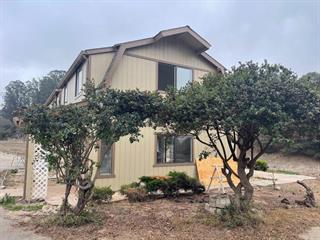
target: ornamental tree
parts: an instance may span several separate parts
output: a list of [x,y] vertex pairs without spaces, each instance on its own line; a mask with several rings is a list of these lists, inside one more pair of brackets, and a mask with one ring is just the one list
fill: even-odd
[[86,101],[80,104],[73,104],[51,108],[42,105],[34,106],[26,110],[23,115],[24,127],[25,133],[29,134],[35,142],[41,144],[42,148],[48,152],[48,160],[52,167],[60,172],[66,185],[64,200],[61,208],[61,212],[64,216],[69,209],[68,198],[72,187],[78,188],[78,202],[74,209],[70,209],[78,215],[85,207],[91,196],[92,191],[100,165],[100,163],[91,159],[90,154],[94,148],[98,147],[98,141],[103,140],[107,145],[111,145],[119,140],[123,136],[130,135],[130,142],[138,141],[141,136],[140,129],[148,124],[148,119],[158,110],[149,104],[156,101],[157,95],[146,92],[141,92],[137,90],[121,91],[108,88],[104,90],[95,89],[93,84],[90,82],[86,85],[85,96]]
[[[266,62],[261,65],[250,62],[232,68],[230,72],[224,74],[208,75],[203,78],[201,83],[193,83],[180,90],[170,90],[163,100],[162,110],[155,121],[158,126],[166,126],[168,132],[176,134],[191,134],[208,148],[202,152],[200,157],[204,158],[214,151],[223,161],[222,172],[226,178],[229,185],[234,192],[234,203],[241,209],[252,200],[254,190],[250,180],[254,173],[254,167],[257,160],[265,151],[272,142],[281,141],[289,141],[294,135],[303,133],[320,124],[320,107],[319,98],[311,91],[297,81],[297,76],[289,70],[280,65],[271,65]],[[230,159],[237,162],[237,170],[230,168]],[[240,180],[237,184],[232,180],[233,174]]]

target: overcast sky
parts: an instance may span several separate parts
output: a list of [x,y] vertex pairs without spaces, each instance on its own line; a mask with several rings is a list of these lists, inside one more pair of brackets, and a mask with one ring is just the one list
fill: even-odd
[[58,69],[67,70],[79,52],[83,49],[107,46],[120,42],[154,36],[159,30],[187,25],[191,27],[212,44],[212,48],[208,52],[228,68],[240,61],[254,60],[260,62],[265,59],[272,63],[280,63],[290,68],[300,75],[312,71],[320,71],[320,0],[244,1],[168,1],[164,0],[158,1],[98,1],[58,0],[54,1],[44,0],[15,1],[11,0],[0,0],[0,92],[3,92],[7,83],[12,80],[18,80],[26,81],[36,77],[40,77],[51,70]]

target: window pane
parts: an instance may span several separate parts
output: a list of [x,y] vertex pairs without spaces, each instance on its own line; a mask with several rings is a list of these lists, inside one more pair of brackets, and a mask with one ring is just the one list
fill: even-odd
[[165,163],[174,162],[174,155],[173,138],[171,137],[167,138],[167,137],[160,135],[158,136],[157,137],[157,163]]
[[175,163],[192,162],[192,138],[189,136],[166,137],[164,136],[158,135],[160,136],[157,136],[157,163]]
[[176,69],[177,73],[176,80],[176,87],[178,90],[185,86],[186,86],[186,84],[192,81],[192,70],[190,69],[177,67]]
[[102,144],[101,147],[101,157],[102,157],[101,161],[100,174],[103,175],[111,175],[112,173],[112,147],[104,144]]
[[174,159],[174,137],[167,137],[166,140],[166,163],[170,163],[175,162]]
[[158,90],[165,90],[169,88],[174,86],[174,66],[172,65],[160,63],[158,65]]
[[82,72],[82,68],[79,68],[76,73],[75,89],[75,96],[79,95],[80,93],[80,92],[82,85],[82,79],[83,75]]
[[157,163],[164,163],[165,161],[165,138],[162,136],[157,136]]
[[174,143],[175,145],[175,162],[179,163],[184,162],[191,162],[191,148],[192,138],[189,136],[176,136],[175,139]]

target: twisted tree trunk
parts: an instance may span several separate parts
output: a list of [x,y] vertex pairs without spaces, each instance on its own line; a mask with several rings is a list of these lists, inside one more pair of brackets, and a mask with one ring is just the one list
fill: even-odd
[[70,182],[66,184],[65,194],[60,210],[61,215],[64,216],[65,216],[69,207],[68,197],[69,197],[72,187],[72,182],[71,184]]
[[74,209],[73,210],[76,215],[79,215],[84,209],[86,205],[90,199],[92,194],[92,192],[94,185],[92,181],[80,179],[79,181],[78,198],[77,203]]
[[298,180],[297,183],[304,187],[306,191],[305,199],[301,201],[300,200],[296,200],[296,203],[300,205],[304,205],[311,208],[312,207],[316,207],[316,202],[313,191],[312,191],[310,187],[309,187],[303,182]]

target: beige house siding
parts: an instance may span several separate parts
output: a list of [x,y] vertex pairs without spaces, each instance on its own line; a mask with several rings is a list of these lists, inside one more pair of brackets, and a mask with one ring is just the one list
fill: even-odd
[[134,57],[124,55],[113,77],[111,87],[113,88],[125,90],[133,89],[137,89],[144,91],[144,90],[155,91],[157,88],[157,66],[156,62]]
[[[153,44],[126,50],[112,76],[111,87],[122,90],[137,89],[144,91],[156,91],[158,86],[158,62],[162,62],[192,69],[193,73],[193,81],[200,81],[200,78],[209,72],[216,72],[216,67],[211,64],[193,50],[193,48],[184,43],[177,37],[166,37]],[[118,142],[114,144],[113,151],[114,173],[108,177],[101,176],[97,178],[96,186],[110,186],[114,190],[120,189],[121,185],[130,183],[138,180],[138,178],[144,175],[165,175],[174,170],[186,172],[189,176],[196,176],[196,168],[194,162],[205,147],[197,141],[193,139],[193,163],[180,164],[156,164],[156,132],[151,128],[142,128],[143,137],[139,142],[131,144],[128,137],[122,137]],[[83,84],[86,78],[94,79],[96,87],[102,82],[109,67],[113,59],[115,52],[91,54],[83,65]],[[73,74],[66,83],[65,87],[67,88],[68,96],[66,104],[75,103],[83,100],[83,95],[75,97],[75,74]],[[100,155],[100,149],[94,149],[91,154],[90,158],[97,161]],[[32,159],[33,149],[33,144],[29,143],[28,159]],[[64,92],[62,88],[61,93],[61,103],[63,104]]]
[[[192,49],[176,41],[176,39],[164,40],[152,45],[126,51],[112,79],[112,86],[110,87],[123,90],[134,89],[154,91],[157,90],[158,80],[158,61],[191,68],[193,71],[193,81],[199,81],[201,77],[210,72],[215,72],[216,68],[207,63],[194,53]],[[115,143],[114,149],[114,176],[106,178],[98,178],[96,182],[97,186],[111,186],[113,190],[118,190],[122,185],[137,181],[140,176],[147,175],[155,175],[160,176],[165,175],[174,170],[185,172],[191,176],[196,176],[195,161],[204,147],[196,140],[193,141],[193,163],[178,165],[155,165],[156,161],[156,136],[155,131],[151,128],[144,128],[142,131],[143,136],[138,143],[130,143],[128,137],[122,137],[119,142]],[[92,75],[100,75],[96,71],[101,69],[91,67],[91,71]]]
[[210,64],[202,57],[195,53],[193,49],[182,42],[179,37],[173,36],[175,37],[170,37],[162,39],[154,44],[135,48],[127,50],[126,54],[131,55],[137,55],[142,57],[154,59],[160,61],[174,63],[188,67],[202,69],[208,71],[215,71],[215,68]]
[[89,76],[91,80],[94,80],[96,86],[97,86],[102,82],[104,75],[110,64],[114,55],[113,51],[109,53],[97,54],[89,56],[90,66],[90,76]]
[[[78,96],[75,96],[75,88],[76,74],[74,73],[69,79],[66,83],[64,87],[59,91],[61,92],[57,95],[57,99],[61,99],[60,101],[61,105],[69,104],[72,103],[76,103],[82,101],[84,98],[83,90]],[[85,84],[86,80],[87,72],[88,60],[82,64],[82,74],[83,78],[82,80],[82,84]],[[67,93],[66,102],[64,102],[64,88],[67,88]],[[56,100],[54,99],[52,103],[51,104]]]

